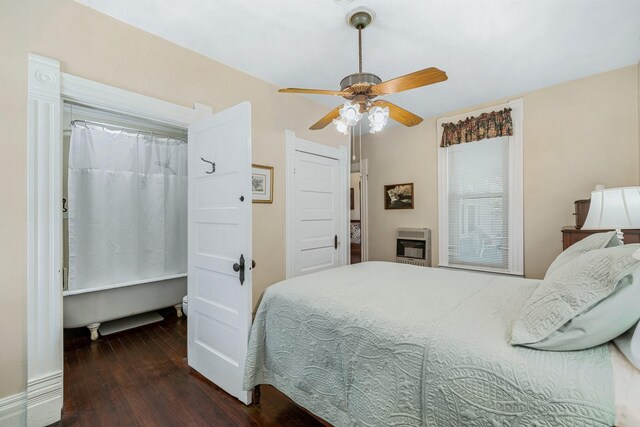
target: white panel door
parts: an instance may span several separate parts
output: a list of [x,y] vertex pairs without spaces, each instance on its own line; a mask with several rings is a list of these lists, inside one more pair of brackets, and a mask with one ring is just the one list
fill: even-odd
[[294,183],[294,259],[293,274],[296,276],[339,266],[340,262],[339,240],[340,214],[340,165],[338,160],[321,156],[298,151],[295,156]]
[[[188,339],[188,364],[223,389],[246,404],[250,403],[250,394],[242,390],[244,367],[251,321],[252,287],[251,259],[252,201],[250,184],[251,168],[251,116],[249,103],[243,103],[203,119],[189,127],[188,267],[188,296],[189,300]],[[244,269],[239,268],[241,256],[244,261]]]

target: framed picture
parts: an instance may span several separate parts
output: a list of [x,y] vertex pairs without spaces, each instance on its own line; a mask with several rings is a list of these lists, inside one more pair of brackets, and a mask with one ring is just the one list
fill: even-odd
[[350,210],[354,210],[355,209],[354,198],[355,200],[354,193],[354,188],[350,188]]
[[274,168],[269,166],[253,164],[252,169],[251,183],[252,189],[252,199],[253,203],[273,203],[273,178]]
[[414,190],[413,183],[406,183],[402,184],[384,185],[384,205],[385,209],[414,209],[414,196],[413,192]]

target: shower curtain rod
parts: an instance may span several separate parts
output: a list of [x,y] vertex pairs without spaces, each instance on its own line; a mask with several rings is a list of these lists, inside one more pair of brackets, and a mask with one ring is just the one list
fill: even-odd
[[188,143],[185,139],[172,136],[168,134],[159,133],[151,131],[146,131],[138,129],[127,127],[109,124],[87,120],[73,120],[69,123],[73,126],[81,123],[85,125],[90,124],[101,126],[103,130],[106,130],[106,127],[118,129],[122,131],[128,131],[146,134],[153,136],[176,140],[184,143]]

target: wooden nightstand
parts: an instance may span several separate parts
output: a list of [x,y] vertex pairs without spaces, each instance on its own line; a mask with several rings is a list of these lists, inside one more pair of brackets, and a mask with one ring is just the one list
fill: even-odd
[[[590,205],[590,199],[584,199],[582,200],[576,200],[574,203],[575,209],[574,216],[576,216],[576,226],[567,226],[562,228],[563,242],[563,250],[566,250],[568,247],[592,234],[606,231],[608,230],[583,230],[581,229],[586,219]],[[627,230],[623,230],[625,243],[640,243],[640,230],[636,229],[631,229]]]
[[[577,229],[574,227],[568,226],[562,228],[563,242],[563,250],[566,250],[568,247],[592,234],[606,231],[608,230],[587,230]],[[632,230],[622,230],[624,234],[624,243],[628,244],[633,243],[640,243],[640,229],[634,229]]]

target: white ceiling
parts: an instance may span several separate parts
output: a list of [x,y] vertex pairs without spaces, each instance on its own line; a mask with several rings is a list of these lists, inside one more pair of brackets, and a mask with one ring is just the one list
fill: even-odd
[[[338,89],[341,78],[357,71],[357,32],[345,23],[348,11],[363,5],[376,13],[375,22],[363,32],[364,71],[372,72],[386,80],[433,65],[447,72],[449,81],[390,96],[389,100],[425,118],[458,109],[636,63],[640,58],[640,0],[270,0],[77,0],[82,3],[125,22],[282,87]],[[312,96],[317,100],[333,106],[340,102],[337,97]]]

